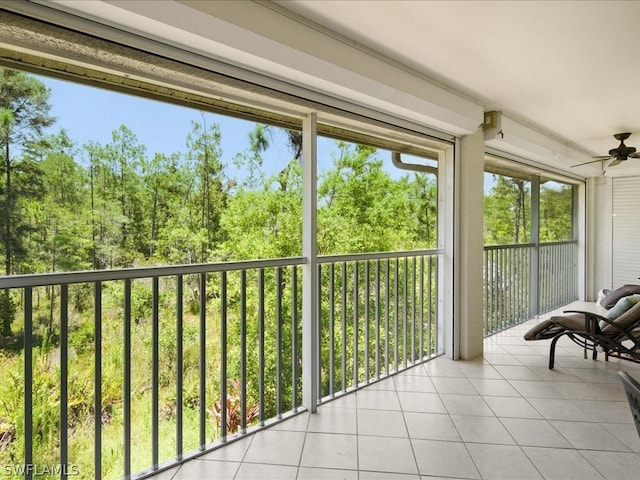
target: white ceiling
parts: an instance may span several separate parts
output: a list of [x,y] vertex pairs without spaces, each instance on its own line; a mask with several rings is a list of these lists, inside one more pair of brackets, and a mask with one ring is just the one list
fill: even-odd
[[[325,0],[282,0],[274,3],[360,44],[394,59],[474,100],[486,110],[497,110],[517,121],[551,135],[590,156],[605,155],[618,144],[612,134],[627,131],[635,134],[625,143],[640,148],[640,63],[636,57],[640,44],[640,1],[517,1]],[[201,35],[193,34],[198,28],[223,35],[223,24],[215,22],[214,16],[225,15],[232,8],[238,20],[259,30],[264,18],[251,18],[250,7],[271,2],[197,2],[188,0],[153,2],[134,0],[73,1],[69,0],[33,1],[125,27],[130,30],[213,53],[216,46]],[[640,172],[640,159],[631,159],[610,172]],[[574,172],[588,176],[602,173],[597,164]],[[192,11],[175,10],[179,4],[192,6]],[[267,61],[258,54],[253,61]],[[291,31],[290,36],[305,34]]]
[[540,129],[547,130],[594,155],[604,155],[618,144],[612,134],[627,131],[635,134],[626,143],[640,148],[640,64],[637,55],[640,44],[640,1],[474,1],[286,0],[278,3],[291,10],[362,44],[400,61],[479,100],[489,110],[497,110]]

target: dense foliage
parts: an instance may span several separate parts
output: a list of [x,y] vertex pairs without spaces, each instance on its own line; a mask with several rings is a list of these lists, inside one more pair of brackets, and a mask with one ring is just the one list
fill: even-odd
[[[492,187],[484,199],[484,245],[502,245],[527,243],[531,241],[531,186],[530,181],[493,174],[485,174],[492,176]],[[554,182],[548,182],[541,185],[540,192],[539,233],[540,242],[564,241],[573,239],[573,191],[571,185]]]

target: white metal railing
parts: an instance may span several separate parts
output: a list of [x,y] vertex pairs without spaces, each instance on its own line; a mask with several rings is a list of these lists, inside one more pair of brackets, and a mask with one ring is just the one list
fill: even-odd
[[577,242],[573,241],[543,243],[537,247],[533,244],[490,246],[484,246],[484,334],[489,335],[527,320],[538,314],[554,309],[577,299]]
[[420,251],[319,257],[320,293],[320,367],[319,384],[320,400],[330,398],[416,364],[441,353],[438,343],[437,275],[439,252],[431,250]]

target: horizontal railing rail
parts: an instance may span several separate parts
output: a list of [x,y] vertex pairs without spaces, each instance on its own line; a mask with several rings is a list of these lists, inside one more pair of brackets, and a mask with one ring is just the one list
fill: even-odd
[[227,271],[237,271],[255,268],[266,268],[280,266],[302,265],[307,262],[306,257],[290,257],[284,258],[214,263],[145,267],[69,272],[0,276],[0,290],[5,289],[80,283],[100,282],[119,280],[142,278],[209,273]]
[[[86,478],[143,478],[203,454],[299,411],[302,403],[302,266],[308,262],[304,257],[280,259],[0,277],[0,294],[10,299],[16,333],[8,355],[2,359],[8,384],[2,406],[14,413],[11,435],[3,439],[24,465],[60,465],[64,473],[74,471]],[[439,250],[318,256],[318,316],[320,323],[318,370],[320,403],[440,354],[437,289]]]

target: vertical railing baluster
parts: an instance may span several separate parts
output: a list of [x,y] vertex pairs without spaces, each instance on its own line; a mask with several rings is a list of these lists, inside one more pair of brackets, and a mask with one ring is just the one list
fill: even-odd
[[546,292],[547,288],[546,286],[545,271],[546,267],[549,263],[548,252],[544,248],[540,247],[539,258],[539,270],[537,276],[536,276],[538,284],[538,303],[540,311],[536,312],[531,308],[529,314],[536,314],[541,312],[545,310],[546,296]]
[[515,323],[518,314],[517,293],[519,285],[516,271],[517,265],[517,253],[522,249],[518,247],[513,249],[507,249],[507,265],[509,270],[510,286],[508,291],[509,295],[509,309],[504,328],[509,328]]
[[506,314],[503,319],[503,323],[501,329],[503,330],[509,326],[511,315],[512,317],[512,307],[513,303],[512,298],[513,285],[512,266],[511,255],[513,250],[511,249],[504,250],[505,258],[505,267],[507,279],[507,287],[506,291],[507,301],[507,305]]
[[364,360],[364,378],[365,382],[369,383],[369,297],[370,293],[369,282],[369,260],[365,260],[364,265],[365,288],[364,299]]
[[385,278],[385,374],[389,376],[390,352],[390,282],[390,261],[387,257],[386,261]]
[[504,288],[503,286],[505,282],[503,272],[503,261],[502,250],[498,249],[496,252],[497,284],[496,299],[497,303],[496,307],[496,320],[494,324],[494,332],[500,329],[501,325],[503,312],[505,307],[504,304]]
[[220,438],[223,443],[227,438],[227,358],[227,271],[222,271],[220,282],[221,295],[220,302],[220,392]]
[[489,280],[488,273],[488,253],[486,249],[484,249],[483,254],[483,273],[484,279],[483,286],[484,300],[483,304],[484,318],[483,317],[484,325],[484,335],[487,335],[489,332],[488,324],[489,312],[489,308],[490,302],[488,292],[489,294],[488,284]]
[[[275,326],[276,330],[275,334],[276,348],[276,412],[277,418],[282,418],[282,318],[282,292],[281,288],[282,282],[282,267],[277,267],[275,272],[276,302],[276,311]],[[321,281],[317,283],[320,285]]]
[[485,334],[491,333],[491,324],[493,313],[493,277],[492,250],[487,250],[489,251],[485,251],[485,267],[486,294],[486,299],[487,297],[485,308],[486,313],[485,326]]
[[335,392],[335,367],[336,369],[335,360],[335,284],[334,280],[335,272],[334,264],[332,261],[329,265],[329,298],[328,302],[329,316],[329,373],[329,395],[334,398]]
[[419,273],[420,277],[419,290],[419,300],[420,309],[419,320],[420,324],[419,335],[419,356],[420,360],[424,360],[424,255],[420,255],[420,262]]
[[183,275],[178,275],[176,279],[176,458],[181,460],[183,455],[183,357],[184,353],[183,348]]
[[564,287],[562,290],[562,296],[556,299],[559,304],[562,299],[568,301],[569,281],[568,270],[569,272],[569,258],[568,254],[567,245],[560,245],[563,260],[562,263],[562,272],[559,278],[562,280]]
[[411,355],[412,363],[415,363],[416,359],[416,347],[415,349],[416,341],[416,279],[416,269],[417,257],[413,256],[412,259],[412,286],[411,309]]
[[132,347],[131,342],[131,305],[132,283],[132,279],[124,279],[124,304],[123,347],[124,351],[123,396],[124,450],[124,474],[125,478],[129,478],[131,474],[131,424],[132,420],[131,413],[131,370],[132,364],[131,351]]
[[[439,284],[437,280],[441,266],[436,257],[434,257],[434,285],[433,287],[435,291],[434,297],[435,299],[439,298],[438,292]],[[434,317],[436,321],[435,324],[436,333],[435,348],[434,353],[440,353],[439,345],[440,336],[437,331],[438,327],[438,323],[437,321],[439,309],[439,304],[437,300],[436,300],[434,308],[435,313]]]
[[199,444],[200,450],[204,450],[206,442],[206,379],[207,381],[206,357],[206,273],[202,273],[199,278],[200,282],[200,298],[199,327],[199,360],[200,358],[199,370]]
[[375,276],[375,283],[376,287],[375,294],[375,355],[375,365],[376,373],[375,378],[380,379],[380,352],[381,348],[380,341],[380,322],[381,318],[380,305],[381,293],[380,288],[380,259],[376,259]]
[[494,332],[497,327],[497,321],[500,309],[499,297],[499,293],[498,291],[500,283],[499,272],[499,260],[498,255],[499,251],[495,249],[492,252],[492,271],[493,307],[491,323],[491,332]]
[[394,371],[398,371],[399,349],[399,341],[398,343],[399,330],[398,323],[400,319],[399,315],[399,260],[400,259],[396,258],[394,264],[395,262],[394,295],[394,362]]
[[152,470],[158,469],[159,459],[159,332],[159,277],[155,276],[152,279],[152,387],[152,456]]
[[358,360],[359,354],[358,338],[359,334],[359,311],[358,307],[359,303],[359,290],[358,286],[359,282],[358,276],[359,262],[355,261],[354,263],[353,280],[353,334],[353,386],[357,389],[359,376],[358,374],[359,364]]
[[341,267],[341,304],[342,312],[341,310],[342,330],[342,355],[341,362],[342,374],[341,379],[342,387],[342,391],[346,393],[347,385],[346,387],[347,367],[347,330],[346,326],[347,316],[347,275],[346,262],[343,261]]
[[548,298],[548,281],[546,273],[546,269],[552,262],[551,253],[547,249],[540,247],[539,273],[536,277],[538,282],[538,302],[540,311],[532,311],[532,313],[541,313],[541,311],[545,311]]
[[68,455],[68,319],[68,284],[62,284],[60,291],[60,394],[60,450],[61,480],[67,477]]
[[[548,302],[551,304],[554,300],[555,296],[553,292],[557,290],[560,286],[557,276],[553,277],[549,275],[546,275],[548,284],[545,289],[548,293]],[[553,248],[549,251],[552,259],[552,263],[550,264],[557,268],[561,260],[558,249]]]
[[403,265],[403,334],[403,367],[406,368],[407,366],[408,350],[408,259],[405,255]]
[[514,271],[514,254],[517,249],[507,249],[507,267],[509,270],[509,274],[510,284],[508,292],[509,294],[509,308],[508,315],[505,321],[503,328],[508,328],[513,325],[513,321],[515,314],[515,299],[514,295],[517,287],[517,282]]
[[521,306],[522,292],[524,291],[524,287],[522,274],[520,253],[523,249],[519,248],[513,252],[514,272],[516,279],[516,288],[514,294],[514,315],[510,324],[513,325],[520,321],[523,317]]
[[240,339],[241,345],[240,358],[241,392],[240,390],[241,413],[241,433],[246,433],[247,425],[247,338],[247,306],[246,302],[247,288],[246,278],[247,280],[246,270],[242,269],[240,273]]
[[513,267],[513,249],[508,249],[506,252],[509,283],[508,292],[508,314],[503,325],[503,329],[508,328],[512,323],[514,308],[514,302],[513,295],[515,287],[517,286],[515,281]]
[[94,424],[95,428],[94,433],[94,468],[95,478],[102,478],[101,449],[102,451],[102,349],[102,283],[98,281],[94,284],[94,371]]
[[265,279],[264,268],[260,268],[258,278],[259,303],[258,308],[259,359],[259,422],[260,426],[264,426],[265,420],[265,354],[264,348],[265,330],[265,302],[264,281]]
[[524,284],[522,300],[523,310],[523,314],[529,319],[529,312],[532,310],[529,306],[529,293],[531,278],[529,263],[530,256],[527,251],[523,251],[520,258],[520,262],[522,266],[524,279],[523,284]]
[[513,325],[516,312],[515,292],[518,286],[517,283],[517,279],[515,275],[515,269],[514,254],[516,251],[516,249],[510,249],[506,251],[508,252],[507,257],[508,258],[507,263],[509,271],[510,284],[509,291],[509,313],[505,323],[504,328],[508,328]]
[[317,359],[316,363],[317,367],[317,387],[318,403],[320,403],[323,396],[322,386],[323,356],[322,348],[323,328],[322,301],[322,297],[323,293],[322,288],[322,263],[317,263],[317,273],[319,281],[317,283],[318,299],[317,306],[318,332]]
[[[33,314],[32,287],[25,287],[24,292],[24,337],[23,341],[24,357],[24,459],[25,467],[33,465]],[[33,475],[32,470],[25,470],[25,479],[32,479]],[[9,290],[7,290],[5,295],[9,295]]]
[[[428,355],[430,356],[438,350],[432,348],[432,326],[433,320],[432,303],[433,285],[432,280],[434,272],[433,271],[433,263],[436,259],[436,257],[430,256],[428,266],[428,331],[427,329]],[[436,340],[438,336],[436,333]]]
[[521,257],[521,253],[522,249],[518,249],[515,253],[514,258],[515,265],[514,266],[516,273],[518,281],[517,286],[517,290],[515,295],[516,303],[516,321],[521,321],[524,317],[524,313],[522,309],[522,305],[523,297],[525,290],[524,280]]
[[527,318],[529,318],[529,313],[531,309],[528,304],[529,304],[529,291],[531,278],[530,271],[528,264],[528,260],[524,257],[530,257],[524,250],[521,254],[519,261],[522,265],[523,285],[523,292],[521,300],[523,307],[523,315]]
[[506,315],[506,311],[508,310],[508,297],[509,279],[507,273],[507,262],[506,260],[505,249],[500,249],[501,263],[502,292],[503,299],[500,319],[499,330],[503,329]]
[[[558,275],[554,276],[549,275],[548,280],[549,303],[551,304],[555,299],[557,294],[557,290],[561,288],[559,276]],[[552,248],[551,253],[553,260],[552,264],[555,267],[561,264],[561,253],[557,248]]]
[[291,334],[292,338],[291,342],[292,346],[291,354],[292,374],[292,408],[295,413],[298,408],[298,399],[297,395],[298,389],[297,353],[298,349],[298,319],[297,300],[298,296],[297,283],[297,266],[293,265],[291,268],[292,277],[291,281],[292,289],[291,293],[292,297],[292,311],[291,326],[292,330]]

